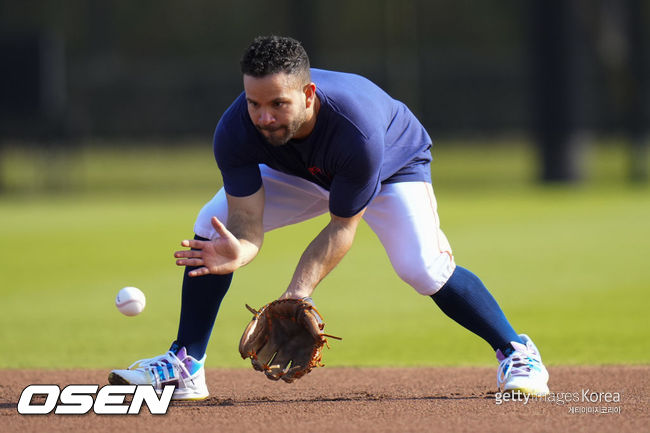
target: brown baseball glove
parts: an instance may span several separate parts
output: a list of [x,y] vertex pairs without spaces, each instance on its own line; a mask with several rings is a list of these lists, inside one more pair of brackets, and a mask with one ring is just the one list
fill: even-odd
[[326,337],[339,338],[323,333],[324,324],[321,316],[312,303],[310,298],[303,299],[283,299],[274,301],[264,306],[258,311],[247,305],[245,306],[255,315],[246,328],[240,341],[239,350],[243,359],[250,358],[254,369],[263,372],[270,380],[277,380],[281,379],[288,383],[292,382],[310,372],[314,367],[323,366],[321,362],[323,345],[327,345]]

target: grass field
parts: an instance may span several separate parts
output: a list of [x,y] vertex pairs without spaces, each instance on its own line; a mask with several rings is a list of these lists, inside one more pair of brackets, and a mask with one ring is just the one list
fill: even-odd
[[[110,151],[85,146],[64,157],[44,158],[28,150],[6,149],[0,172],[7,190],[0,198],[0,306],[0,339],[3,349],[0,368],[99,368],[124,367],[137,359],[163,353],[175,335],[179,311],[181,270],[174,265],[172,254],[182,239],[190,236],[195,215],[221,182],[208,147],[191,141],[172,148],[134,142],[110,146]],[[442,226],[453,246],[457,262],[480,275],[517,329],[532,336],[549,364],[650,363],[650,328],[646,311],[650,300],[650,188],[626,184],[624,148],[611,143],[594,147],[586,160],[586,180],[571,186],[538,186],[534,181],[534,156],[529,145],[511,143],[489,147],[441,141],[434,149],[433,174]],[[395,276],[382,248],[366,225],[362,225],[351,252],[315,292],[315,301],[326,318],[328,332],[345,338],[324,355],[327,365],[493,365],[494,359],[488,345],[444,316],[430,299],[418,295]],[[302,250],[326,221],[322,218],[267,234],[260,257],[236,274],[233,286],[225,299],[208,349],[208,366],[247,367],[236,352],[239,337],[250,316],[243,304],[260,306],[283,292]],[[130,319],[120,314],[112,304],[118,290],[125,285],[139,286],[148,297],[144,314]]]

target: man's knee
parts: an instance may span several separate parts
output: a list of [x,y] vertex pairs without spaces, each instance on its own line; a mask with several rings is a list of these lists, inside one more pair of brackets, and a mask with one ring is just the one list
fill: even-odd
[[435,260],[427,264],[416,260],[412,261],[404,261],[394,265],[395,270],[400,278],[415,289],[419,293],[425,296],[429,296],[434,294],[443,287],[452,274],[455,268],[455,264],[452,256],[444,254],[440,256]]

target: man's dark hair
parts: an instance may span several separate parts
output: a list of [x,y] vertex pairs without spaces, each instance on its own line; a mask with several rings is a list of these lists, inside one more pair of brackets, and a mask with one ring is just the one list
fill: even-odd
[[249,75],[255,77],[262,77],[278,73],[283,73],[298,76],[304,85],[311,81],[310,74],[310,64],[308,56],[305,50],[299,41],[289,37],[271,36],[258,36],[253,41],[245,51],[240,63],[242,74]]

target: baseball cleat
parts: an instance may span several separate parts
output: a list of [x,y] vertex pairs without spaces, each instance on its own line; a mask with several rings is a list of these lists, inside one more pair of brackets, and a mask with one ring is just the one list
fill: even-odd
[[205,380],[205,371],[204,366],[206,355],[199,361],[188,355],[186,350],[183,346],[177,353],[170,351],[157,357],[137,361],[127,369],[111,371],[108,377],[109,383],[115,385],[129,384],[136,385],[152,385],[159,394],[166,385],[176,385],[173,395],[172,400],[201,400],[210,396]]
[[541,357],[537,348],[530,338],[524,334],[520,334],[520,337],[524,343],[510,342],[514,350],[509,356],[505,356],[499,349],[496,353],[497,359],[500,362],[497,374],[497,383],[498,387],[501,392],[513,392],[518,391],[526,394],[542,396],[549,393],[549,389],[547,383],[549,379],[549,374],[542,362]]

